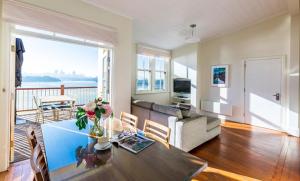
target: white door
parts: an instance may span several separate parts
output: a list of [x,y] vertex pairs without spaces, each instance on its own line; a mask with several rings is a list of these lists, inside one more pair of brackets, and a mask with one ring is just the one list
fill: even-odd
[[268,58],[264,59],[257,59],[249,60],[245,61],[245,122],[248,124],[278,130],[282,129],[283,108],[282,107],[282,70],[283,64],[281,58]]

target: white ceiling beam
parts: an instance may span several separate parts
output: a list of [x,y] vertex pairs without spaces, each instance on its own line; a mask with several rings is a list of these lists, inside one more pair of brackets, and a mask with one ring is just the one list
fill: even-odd
[[295,14],[299,13],[299,0],[287,0],[289,13],[291,14]]

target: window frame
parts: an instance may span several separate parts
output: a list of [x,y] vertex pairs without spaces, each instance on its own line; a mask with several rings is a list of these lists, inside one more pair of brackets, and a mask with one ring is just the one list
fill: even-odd
[[[149,58],[149,69],[145,69],[145,68],[142,69],[138,67],[138,62],[137,62],[136,71],[136,82],[135,84],[137,93],[138,92],[148,92],[152,90],[152,69],[151,64],[152,60],[153,59]],[[150,89],[148,90],[139,90],[137,89],[138,73],[140,71],[144,72],[144,78],[145,76],[145,72],[148,72],[150,76],[149,77],[149,83]],[[139,53],[137,56],[137,61],[139,60],[138,59]]]
[[[169,91],[169,84],[170,66],[170,58],[168,57],[151,55],[141,54],[136,54],[136,73],[135,92],[137,94],[151,94],[164,93],[168,93]],[[138,64],[139,58],[138,60],[139,55],[148,56],[150,60],[150,71],[149,69],[150,75],[150,82],[151,82],[149,90],[138,90],[137,87],[138,75],[138,71],[143,71],[147,69],[142,69],[138,68]],[[165,75],[165,83],[164,85],[165,89],[160,89],[156,90],[155,87],[155,82],[156,72],[164,73]],[[156,59],[158,58],[163,58],[164,60],[164,70],[156,70]]]

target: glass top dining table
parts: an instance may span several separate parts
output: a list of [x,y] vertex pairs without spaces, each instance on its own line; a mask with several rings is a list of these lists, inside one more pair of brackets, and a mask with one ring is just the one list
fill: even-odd
[[[115,145],[109,149],[102,151],[98,151],[93,148],[97,140],[89,136],[89,124],[86,129],[79,130],[75,123],[76,120],[63,120],[65,121],[45,124],[41,125],[45,149],[45,153],[48,165],[49,174],[51,180],[92,180],[119,181],[152,180],[162,181],[169,180],[189,180],[207,167],[207,162],[188,153],[182,151],[172,146],[168,147],[158,142],[156,142],[137,154],[135,154]],[[123,128],[120,119],[113,118],[108,121],[107,132],[108,136],[111,137],[122,132]]]

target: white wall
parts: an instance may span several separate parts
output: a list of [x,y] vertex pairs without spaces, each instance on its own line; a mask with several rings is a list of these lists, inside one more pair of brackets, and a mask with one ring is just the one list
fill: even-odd
[[[131,82],[132,46],[132,21],[124,17],[110,13],[110,12],[88,5],[79,0],[50,0],[20,0],[26,3],[32,4],[43,8],[59,12],[91,21],[95,22],[99,24],[115,28],[118,32],[118,44],[114,50],[113,75],[112,85],[113,87],[112,94],[113,98],[112,103],[115,115],[118,116],[121,111],[130,111]],[[8,113],[9,111],[5,108],[9,107],[7,97],[8,97],[7,93],[0,92],[0,134],[1,132],[0,141],[0,171],[7,169],[8,158],[6,153],[9,151],[8,148],[9,124]],[[8,86],[6,74],[8,76],[7,67],[8,59],[4,57],[3,52],[1,52],[0,55],[1,59],[0,63],[1,89]],[[6,51],[8,51],[4,53],[8,55],[9,49],[3,50],[2,42],[4,38],[1,32],[1,51]],[[0,26],[2,27],[2,18],[1,16]],[[2,7],[0,12],[2,16]],[[0,1],[1,7],[2,5],[2,1]]]
[[[132,82],[131,80],[132,97],[136,99],[148,101],[158,103],[156,104],[161,104],[166,105],[170,104],[170,94],[169,90],[165,92],[155,93],[148,93],[136,94],[136,76],[137,70],[136,72],[137,64],[137,53],[136,55],[137,49],[136,51],[137,45],[135,44],[133,44],[132,53],[132,58],[133,62],[132,63],[132,69],[131,67],[132,72],[131,76]],[[169,82],[166,83],[168,84],[167,86],[169,87]]]
[[288,112],[289,120],[287,124],[287,129],[294,135],[299,135],[300,122],[298,113],[299,113],[299,81],[299,55],[300,27],[300,17],[299,13],[296,15],[291,16],[291,29],[290,34],[291,32],[290,45],[290,61],[288,74],[289,102],[289,107]]
[[[281,55],[286,55],[288,66],[288,72],[299,73],[299,49],[297,44],[298,40],[292,41],[290,40],[299,38],[299,24],[297,26],[296,20],[299,23],[299,15],[296,17],[292,17],[288,15],[283,15],[252,26],[237,32],[201,43],[199,45],[199,61],[200,89],[197,94],[200,94],[201,100],[209,100],[219,102],[221,100],[233,105],[233,116],[225,119],[239,122],[243,122],[243,112],[244,106],[243,87],[244,83],[243,78],[243,60],[247,58],[262,57]],[[210,70],[212,65],[216,65],[219,64],[230,64],[230,69],[229,80],[230,84],[228,88],[219,88],[210,86]],[[288,121],[290,129],[293,127],[298,128],[298,110],[299,76],[294,77],[289,77],[288,91],[290,96],[289,103],[290,108],[295,114],[289,116],[293,118]]]
[[113,67],[112,86],[113,86],[112,93],[113,98],[112,103],[113,108],[116,116],[118,116],[121,111],[130,111],[131,81],[131,75],[132,53],[132,21],[126,18],[95,7],[85,3],[79,0],[73,1],[75,0],[50,0],[21,0],[21,1],[36,5],[47,9],[56,11],[95,22],[99,24],[111,27],[116,28],[118,33],[118,45],[115,47]]
[[173,85],[173,81],[172,83],[173,78],[187,78],[191,79],[192,86],[191,89],[191,104],[199,110],[199,100],[198,87],[199,89],[198,80],[198,57],[198,43],[193,43],[195,44],[190,44],[180,47],[176,49],[172,50],[171,73],[171,92],[172,92]]

